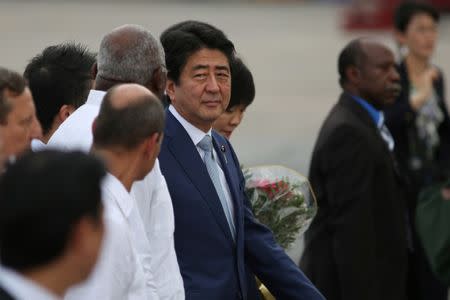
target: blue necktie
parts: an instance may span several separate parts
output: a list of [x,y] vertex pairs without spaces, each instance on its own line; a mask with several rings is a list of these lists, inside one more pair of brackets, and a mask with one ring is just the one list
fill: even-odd
[[212,139],[210,135],[205,135],[203,139],[199,142],[197,146],[205,152],[204,158],[204,162],[206,166],[207,170],[212,181],[219,198],[226,217],[228,222],[233,240],[235,240],[235,227],[230,205],[226,199],[224,191],[222,186],[220,182],[219,171],[218,169],[219,167],[214,158],[213,151]]

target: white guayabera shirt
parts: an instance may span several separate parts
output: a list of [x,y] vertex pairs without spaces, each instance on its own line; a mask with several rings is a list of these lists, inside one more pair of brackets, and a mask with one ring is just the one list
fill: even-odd
[[84,299],[89,300],[101,299],[120,300],[133,300],[144,299],[155,300],[159,299],[151,270],[145,270],[141,265],[148,265],[149,255],[149,246],[138,210],[134,200],[119,180],[108,173],[102,185],[102,198],[104,206],[104,217],[106,228],[104,244],[97,264],[90,278],[84,283],[70,290],[65,297],[66,300]]
[[[180,272],[174,246],[174,220],[172,203],[164,177],[161,173],[158,160],[156,160],[153,170],[141,181],[132,186],[132,195],[136,201],[150,246],[150,253],[151,261],[147,260],[143,266],[144,270],[151,270],[155,283],[158,295],[161,300],[185,300],[183,281]],[[101,91],[91,90],[86,103],[79,108],[64,121],[48,141],[47,147],[65,150],[80,150],[86,152],[90,150],[92,143],[92,124],[99,111],[105,92]]]

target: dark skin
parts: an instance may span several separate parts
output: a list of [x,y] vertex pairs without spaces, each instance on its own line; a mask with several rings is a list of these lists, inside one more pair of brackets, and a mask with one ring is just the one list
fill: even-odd
[[400,87],[399,82],[400,78],[395,66],[395,61],[394,54],[388,48],[381,44],[370,40],[359,40],[362,52],[361,58],[357,66],[350,66],[346,69],[347,81],[344,85],[344,90],[353,95],[360,97],[365,100],[376,108],[380,110],[394,102],[400,91]]

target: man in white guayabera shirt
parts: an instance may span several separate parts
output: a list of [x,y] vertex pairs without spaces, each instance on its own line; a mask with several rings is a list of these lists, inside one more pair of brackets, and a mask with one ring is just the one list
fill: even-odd
[[[60,126],[48,141],[48,146],[68,150],[76,149],[88,152],[92,143],[92,135],[91,130],[93,121],[98,114],[103,97],[108,89],[118,84],[127,82],[137,83],[146,87],[159,97],[163,95],[166,77],[164,63],[164,53],[158,41],[144,28],[134,25],[124,25],[107,34],[102,40],[97,59],[97,72],[94,85],[96,89],[90,91],[87,102],[70,115]],[[156,160],[154,168],[143,180],[133,185],[132,192],[142,217],[147,236],[150,243],[151,261],[143,263],[143,268],[148,272],[153,273],[158,295],[162,299],[175,300],[184,299],[184,288],[174,248],[174,224],[172,204],[165,180],[160,171],[158,159]]]
[[113,87],[107,92],[101,105],[100,112],[93,125],[93,143],[92,152],[104,160],[109,172],[102,186],[106,227],[115,230],[106,233],[105,247],[96,269],[87,283],[72,291],[73,299],[159,299],[151,272],[147,272],[141,267],[151,259],[148,239],[135,201],[129,193],[134,182],[143,179],[153,167],[159,152],[163,134],[164,120],[164,111],[159,99],[145,87],[135,84],[124,84]]

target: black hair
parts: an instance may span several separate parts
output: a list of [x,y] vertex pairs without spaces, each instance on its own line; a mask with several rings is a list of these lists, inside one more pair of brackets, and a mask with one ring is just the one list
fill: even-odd
[[413,17],[419,14],[426,14],[430,16],[438,24],[440,17],[439,12],[432,6],[425,3],[411,1],[407,1],[400,4],[396,9],[394,15],[394,25],[397,30],[403,33],[407,30],[407,28]]
[[0,181],[0,260],[2,264],[15,270],[22,271],[45,265],[62,256],[76,224],[82,217],[90,217],[100,225],[102,221],[101,189],[100,185],[102,179],[105,175],[105,167],[98,159],[79,152],[42,151],[23,155],[16,163],[9,166]]
[[18,73],[2,67],[0,67],[0,124],[6,124],[7,117],[12,108],[11,104],[7,98],[6,92],[10,93],[14,96],[18,96],[22,94],[26,87],[26,83],[22,76]]
[[85,103],[92,83],[93,78],[92,67],[96,61],[95,54],[91,53],[86,47],[80,44],[70,43],[64,43],[45,48],[42,53],[32,58],[30,62],[25,69],[24,76],[27,80],[35,103],[37,116],[41,124],[44,135],[50,130],[55,117],[63,105],[72,105],[75,109]]
[[231,96],[229,104],[227,109],[230,109],[235,106],[240,105],[249,106],[253,101],[255,97],[255,87],[253,78],[252,74],[248,68],[239,57],[234,57],[231,63],[232,74],[231,81],[232,81],[231,88]]
[[346,74],[346,70],[351,66],[360,67],[364,59],[366,59],[366,55],[362,46],[361,39],[354,39],[346,45],[340,53],[338,59],[338,72],[340,77],[339,79],[339,83],[341,87],[346,83],[348,79]]
[[180,75],[190,56],[199,50],[204,48],[211,49],[216,49],[222,52],[227,58],[230,64],[235,52],[235,49],[233,44],[222,31],[209,24],[197,21],[185,21],[175,24],[167,29],[161,34],[160,39],[165,52],[166,66],[168,71],[167,76],[177,84],[179,84]]

